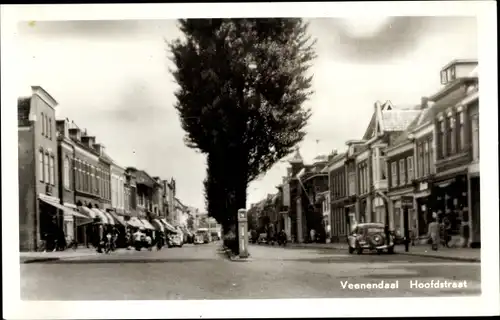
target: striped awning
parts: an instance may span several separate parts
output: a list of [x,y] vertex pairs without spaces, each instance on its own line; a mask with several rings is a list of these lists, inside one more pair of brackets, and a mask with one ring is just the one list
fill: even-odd
[[125,218],[121,216],[112,211],[108,211],[108,215],[109,213],[115,220],[115,221],[124,226],[126,226],[127,225],[124,219]]
[[90,209],[94,212],[95,212],[95,216],[99,218],[103,224],[109,224],[108,219],[108,217],[100,210],[96,208],[95,208]]
[[145,228],[151,230],[155,230],[155,227],[152,225],[151,224],[148,220],[144,219],[139,219],[142,224],[143,224]]
[[144,226],[137,217],[131,217],[130,220],[126,221],[126,223],[130,226],[137,228],[144,228]]
[[177,233],[177,231],[171,224],[167,222],[165,218],[163,218],[159,220],[165,225],[165,226],[168,231],[175,233]]
[[54,200],[48,198],[42,197],[39,199],[46,203],[53,206],[58,209],[62,210],[64,213],[77,217],[81,218],[88,219],[89,217],[78,212],[74,210],[59,203],[58,203]]
[[153,219],[152,222],[153,225],[157,227],[155,228],[160,231],[164,232],[165,227],[164,226],[158,219]]

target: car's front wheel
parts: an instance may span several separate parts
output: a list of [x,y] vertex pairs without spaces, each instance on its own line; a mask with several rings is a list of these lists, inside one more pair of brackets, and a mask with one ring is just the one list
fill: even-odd
[[358,244],[357,243],[356,251],[358,255],[361,255],[363,252],[363,248],[360,248],[362,247]]
[[394,248],[395,247],[389,247],[388,250],[389,255],[390,254],[394,254],[395,253]]

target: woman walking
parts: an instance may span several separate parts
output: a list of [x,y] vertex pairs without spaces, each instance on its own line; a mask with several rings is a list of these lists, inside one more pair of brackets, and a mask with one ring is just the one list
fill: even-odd
[[440,226],[435,217],[429,224],[428,227],[428,237],[430,238],[431,242],[431,246],[432,250],[437,251],[438,249],[438,245],[440,241]]

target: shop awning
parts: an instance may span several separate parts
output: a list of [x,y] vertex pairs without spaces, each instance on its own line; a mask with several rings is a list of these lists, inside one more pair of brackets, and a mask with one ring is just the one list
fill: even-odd
[[144,228],[144,226],[139,220],[137,217],[131,217],[130,220],[126,221],[126,223],[130,226],[137,228]]
[[153,225],[157,227],[155,228],[160,231],[164,232],[164,228],[165,229],[163,224],[157,219],[153,219],[152,222]]
[[90,209],[94,212],[95,212],[97,218],[98,217],[100,219],[103,224],[109,224],[107,216],[101,211],[100,210],[96,208],[94,208]]
[[139,219],[146,229],[153,230],[155,230],[155,227],[151,225],[151,223],[145,219]]
[[120,224],[124,226],[126,226],[127,225],[124,219],[124,217],[120,216],[114,212],[113,211],[109,211],[108,214],[109,214]]
[[175,233],[177,233],[177,231],[172,225],[167,222],[165,218],[159,220],[165,225],[165,226],[168,231]]
[[115,220],[113,216],[108,212],[104,210],[101,210],[106,216],[108,220],[108,224],[113,225],[115,225]]
[[68,214],[70,214],[76,217],[80,218],[89,219],[89,217],[82,214],[70,208],[64,206],[54,201],[48,200],[50,199],[40,197],[40,201],[41,200],[48,204],[53,206],[58,209],[59,209]]

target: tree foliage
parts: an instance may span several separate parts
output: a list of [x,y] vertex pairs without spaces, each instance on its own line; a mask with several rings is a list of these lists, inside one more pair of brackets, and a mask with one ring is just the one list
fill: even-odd
[[179,19],[179,27],[184,37],[168,43],[175,67],[171,71],[179,87],[175,94],[177,101],[175,105],[180,117],[182,128],[186,131],[185,141],[187,145],[207,155],[207,178],[204,182],[208,213],[224,225],[223,220],[234,220],[231,216],[236,214],[237,209],[246,206],[246,190],[248,183],[267,171],[278,161],[292,152],[295,145],[303,139],[306,133],[304,129],[311,114],[310,109],[304,107],[304,103],[312,93],[310,89],[312,77],[306,74],[315,55],[314,43],[307,33],[307,24],[298,18],[281,18],[275,19]]

